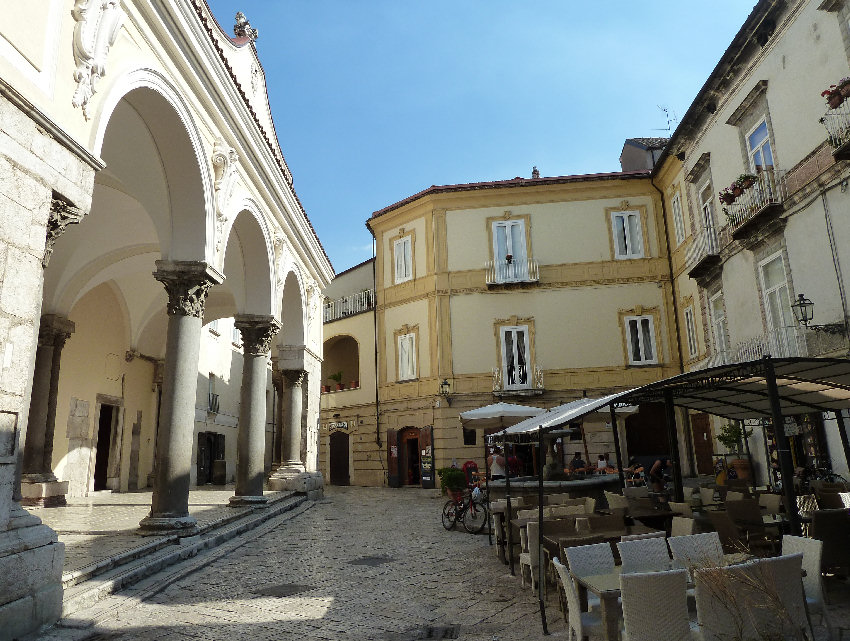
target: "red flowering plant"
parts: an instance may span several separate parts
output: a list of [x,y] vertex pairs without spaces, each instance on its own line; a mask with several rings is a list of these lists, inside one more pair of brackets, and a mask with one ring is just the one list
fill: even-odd
[[734,182],[733,184],[725,188],[719,192],[719,196],[720,200],[723,204],[730,205],[734,203],[738,195],[735,193],[737,187],[737,186]]
[[[844,97],[838,85],[834,84],[828,88],[821,92],[821,96],[825,98],[829,107],[834,109],[840,106],[844,102]],[[850,81],[846,84],[850,85]]]

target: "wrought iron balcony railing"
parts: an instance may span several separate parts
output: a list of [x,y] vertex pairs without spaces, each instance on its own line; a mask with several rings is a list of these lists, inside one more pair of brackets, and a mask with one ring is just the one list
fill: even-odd
[[782,210],[782,204],[787,197],[785,181],[785,172],[774,168],[768,168],[758,172],[756,182],[740,194],[733,203],[724,207],[733,238],[740,238],[747,235],[751,224],[771,213],[775,213]]
[[828,135],[827,140],[834,149],[833,155],[839,160],[850,158],[850,101],[845,100],[840,106],[834,109],[830,109],[820,118],[820,122],[824,125]]
[[327,323],[335,320],[367,311],[375,307],[375,293],[374,289],[368,289],[354,294],[331,301],[325,302],[323,310],[323,322]]
[[527,283],[539,281],[539,266],[536,260],[532,259],[504,259],[500,260],[488,260],[485,265],[486,271],[486,283],[490,285],[512,283]]
[[794,357],[806,357],[808,352],[804,332],[800,327],[789,326],[771,330],[761,335],[738,343],[735,347],[735,362],[742,362],[759,359],[766,355],[777,358]]
[[701,230],[695,236],[691,244],[686,251],[685,262],[689,277],[696,279],[704,275],[713,267],[720,263],[719,246],[716,232],[712,226]]

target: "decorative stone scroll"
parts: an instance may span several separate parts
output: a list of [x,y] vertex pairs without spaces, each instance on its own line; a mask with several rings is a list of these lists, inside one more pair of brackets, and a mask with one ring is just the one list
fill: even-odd
[[85,214],[82,210],[76,207],[66,200],[59,197],[54,193],[51,203],[50,212],[47,223],[46,242],[42,263],[43,268],[47,268],[56,241],[64,232],[68,225],[80,223]]
[[232,194],[236,168],[239,158],[234,149],[228,146],[221,137],[215,141],[211,158],[213,166],[216,221],[215,225],[216,249],[217,254],[222,253],[224,246],[224,229],[228,220],[226,209]]
[[88,108],[89,101],[96,91],[95,86],[98,80],[105,75],[105,64],[110,48],[115,42],[125,14],[120,6],[120,0],[76,0],[72,13],[76,22],[73,41],[73,50],[76,67],[73,76],[77,86],[72,98],[72,106],[81,107],[86,121],[91,117]]
[[235,327],[240,331],[242,336],[244,353],[255,356],[264,356],[270,352],[272,341],[281,328],[280,323],[272,317],[253,317],[243,316],[235,318]]
[[177,261],[173,262],[156,260],[157,271],[152,275],[163,284],[168,295],[167,311],[168,315],[179,315],[203,318],[206,296],[212,286],[223,282],[223,277],[204,262],[186,261]]
[[301,388],[307,373],[305,370],[282,370],[282,374],[289,387],[294,388]]

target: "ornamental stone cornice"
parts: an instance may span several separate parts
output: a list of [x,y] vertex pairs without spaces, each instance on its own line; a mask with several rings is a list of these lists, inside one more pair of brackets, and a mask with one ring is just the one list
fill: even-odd
[[125,15],[120,5],[120,0],[77,0],[71,13],[76,22],[74,30],[73,51],[76,66],[73,77],[77,85],[72,98],[72,106],[81,107],[86,120],[90,120],[89,102],[96,91],[95,84],[106,73],[105,64],[110,49],[116,39]]
[[273,316],[253,315],[240,315],[235,317],[234,327],[239,330],[242,336],[244,354],[256,356],[263,356],[269,354],[274,336],[282,329],[280,324]]
[[163,283],[168,295],[167,311],[168,315],[179,315],[203,318],[206,298],[210,288],[225,281],[223,275],[207,263],[202,261],[176,261],[156,260],[157,269],[153,274],[155,279]]
[[48,218],[46,236],[46,242],[42,262],[42,266],[46,269],[53,251],[56,240],[62,235],[67,227],[72,224],[79,224],[82,220],[86,213],[66,200],[60,197],[54,192],[51,202],[50,211]]

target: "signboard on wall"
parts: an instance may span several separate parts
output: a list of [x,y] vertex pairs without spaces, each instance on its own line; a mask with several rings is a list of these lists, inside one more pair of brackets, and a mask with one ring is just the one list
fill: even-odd
[[339,421],[333,422],[328,423],[327,427],[328,431],[331,431],[339,429],[348,429],[348,425],[347,421]]
[[434,462],[432,452],[432,436],[433,426],[427,426],[420,429],[419,444],[421,448],[420,455],[420,464],[421,486],[426,489],[435,488],[435,475]]

